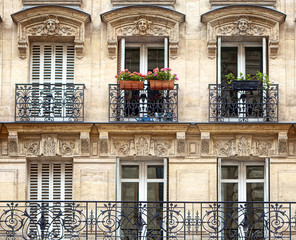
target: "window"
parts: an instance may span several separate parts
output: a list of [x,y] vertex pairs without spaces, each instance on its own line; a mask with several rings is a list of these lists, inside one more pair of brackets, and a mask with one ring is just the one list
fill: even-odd
[[[149,121],[160,120],[172,121],[173,117],[169,118],[168,114],[170,106],[167,99],[170,97],[167,90],[151,90],[147,81],[146,80],[144,90],[129,90],[121,91],[121,97],[124,110],[119,114],[134,121]],[[143,43],[141,44],[126,42],[125,38],[121,40],[119,62],[120,70],[128,69],[132,72],[136,71],[145,74],[149,71],[153,71],[153,69],[157,67],[160,69],[168,66],[167,38],[165,38],[163,43]]]
[[219,160],[219,177],[220,181],[219,186],[219,199],[222,203],[222,207],[221,216],[224,221],[223,232],[225,239],[230,239],[232,234],[243,239],[246,235],[251,236],[260,233],[264,237],[264,227],[265,215],[263,214],[265,210],[263,202],[268,200],[268,159],[264,162],[266,163],[257,161],[253,162],[237,161],[223,161]]
[[[162,236],[161,225],[161,219],[164,215],[162,202],[166,200],[166,160],[163,162],[134,162],[122,161],[120,165],[120,174],[118,194],[118,198],[122,201],[126,201],[126,203],[122,203],[121,207],[123,212],[121,222],[121,236],[136,236],[141,237],[158,236]],[[142,226],[136,227],[137,223],[147,223]],[[138,229],[143,229],[140,233]],[[136,203],[139,201],[144,203]],[[148,201],[148,204],[143,202]]]
[[73,111],[75,90],[74,85],[74,45],[72,44],[33,43],[31,49],[31,72],[32,94],[32,100],[30,112],[31,113],[31,117],[38,121],[50,120],[61,121],[65,118],[72,119],[75,114]]
[[236,89],[232,84],[231,86],[225,75],[232,73],[237,77],[244,76],[248,73],[253,79],[257,72],[267,73],[266,54],[266,41],[264,37],[262,41],[248,42],[231,42],[221,41],[219,37],[218,44],[218,84],[221,84],[220,101],[220,109],[218,110],[222,121],[263,121],[263,120],[267,121],[269,119],[263,119],[266,115],[265,96],[266,96],[265,87],[260,82],[258,86],[251,89],[246,88]]

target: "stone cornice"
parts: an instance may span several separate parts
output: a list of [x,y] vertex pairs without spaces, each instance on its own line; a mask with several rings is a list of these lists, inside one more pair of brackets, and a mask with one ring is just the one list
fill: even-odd
[[[52,39],[56,42],[70,41],[74,42],[76,55],[77,58],[82,58],[83,54],[85,34],[85,25],[91,20],[90,15],[80,10],[65,6],[47,5],[32,7],[24,9],[11,15],[12,19],[18,25],[18,46],[20,58],[25,59],[27,55],[27,49],[29,45],[30,38],[34,38],[35,41],[47,39]],[[52,28],[50,29],[47,22],[52,22]]]

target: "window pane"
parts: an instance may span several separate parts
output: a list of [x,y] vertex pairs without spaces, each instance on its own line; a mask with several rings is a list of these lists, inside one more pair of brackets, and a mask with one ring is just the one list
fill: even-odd
[[238,179],[238,167],[236,166],[222,166],[221,172],[222,174],[222,179]]
[[221,200],[224,201],[238,201],[238,184],[236,183],[222,183],[222,187],[221,192],[222,190]]
[[125,68],[129,69],[132,72],[137,71],[135,72],[140,72],[140,48],[126,48],[125,51]]
[[139,199],[139,195],[138,197],[139,191],[138,192],[139,187],[139,183],[134,183],[124,182],[123,184],[122,182],[121,199],[123,201],[138,201]]
[[133,165],[129,165],[127,166],[122,166],[122,178],[137,179],[139,178],[139,167],[138,165],[132,166]]
[[264,201],[264,183],[247,183],[247,201]]
[[247,47],[245,48],[246,62],[246,73],[252,75],[250,76],[255,76],[257,71],[263,72],[262,63],[262,47]]
[[227,83],[227,80],[225,76],[226,75],[230,73],[233,73],[236,77],[237,75],[237,64],[238,52],[238,48],[236,47],[222,47],[221,50],[221,83],[223,84]]
[[247,179],[264,179],[264,166],[247,166]]
[[148,71],[152,71],[154,68],[158,67],[160,69],[164,67],[164,49],[162,48],[148,48]]
[[159,165],[157,166],[148,166],[147,171],[148,179],[163,179],[164,177],[164,170],[163,166],[159,166]]
[[148,183],[147,202],[148,201],[163,201],[164,188],[164,184],[162,183]]

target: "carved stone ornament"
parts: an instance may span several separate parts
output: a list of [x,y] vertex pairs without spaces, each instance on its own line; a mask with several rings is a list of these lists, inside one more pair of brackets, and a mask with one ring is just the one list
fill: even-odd
[[100,148],[100,154],[104,154],[104,155],[108,154],[108,139],[100,139],[100,146],[99,144]]
[[230,156],[234,155],[233,153],[233,149],[235,145],[233,140],[218,140],[214,141],[214,155],[221,157]]
[[40,154],[40,139],[26,139],[24,145],[24,149],[27,156],[39,156]]
[[[208,54],[210,58],[216,58],[217,41],[217,37],[222,37],[222,42],[224,37],[231,37],[233,40],[236,36],[239,40],[239,36],[250,37],[266,37],[269,41],[270,58],[276,58],[279,46],[279,28],[281,23],[284,22],[286,15],[271,8],[261,6],[243,5],[232,5],[210,11],[202,15],[202,22],[207,24],[207,36]],[[244,38],[245,42],[248,38]]]
[[118,139],[114,138],[112,142],[117,156],[156,156],[158,157],[167,156],[170,154],[170,150],[172,145],[171,140],[161,139],[150,139],[150,136],[135,136],[135,139],[133,138]]
[[272,141],[258,141],[256,144],[256,155],[263,156],[270,156],[271,154],[271,152],[270,152],[272,148]]
[[82,58],[84,45],[85,33],[85,26],[90,20],[90,16],[87,14],[74,8],[57,6],[39,6],[25,9],[16,13],[12,14],[12,18],[15,23],[17,23],[18,29],[18,46],[20,58],[25,59],[27,56],[27,49],[29,45],[29,39],[33,37],[35,42],[42,37],[42,41],[46,37],[50,41],[58,42],[70,39],[74,39],[76,58]]
[[279,132],[278,135],[278,154],[281,156],[285,156],[287,155],[288,147],[288,137],[286,132]]
[[103,22],[107,24],[107,37],[109,56],[112,60],[116,57],[117,51],[117,42],[120,37],[132,36],[136,37],[143,36],[168,37],[169,43],[169,49],[170,57],[174,59],[177,57],[179,38],[180,32],[179,27],[185,20],[185,16],[177,11],[163,7],[157,6],[143,6],[138,5],[132,6],[116,8],[101,15]]
[[17,132],[11,132],[10,134],[9,132],[8,141],[8,150],[10,155],[18,155],[18,136]]
[[238,136],[237,143],[237,155],[240,156],[250,156],[251,154],[251,142],[248,136]]
[[59,150],[61,155],[64,156],[72,156],[76,153],[75,152],[76,147],[75,140],[69,140],[63,139],[59,139]]
[[42,136],[42,144],[43,148],[42,148],[44,157],[45,156],[56,156],[57,152],[57,137],[54,135],[46,135]]

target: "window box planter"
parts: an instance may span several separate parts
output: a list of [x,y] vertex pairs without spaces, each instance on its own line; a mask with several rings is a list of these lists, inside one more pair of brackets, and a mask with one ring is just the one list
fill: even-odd
[[150,89],[153,90],[173,90],[174,88],[174,80],[150,80]]
[[144,82],[142,81],[124,81],[120,80],[119,83],[120,85],[120,89],[123,90],[143,90],[144,88]]
[[253,90],[257,90],[259,83],[259,81],[257,80],[253,80],[251,81],[233,81],[231,82],[232,88],[233,90],[240,91],[247,90],[245,91],[250,90],[248,91]]

